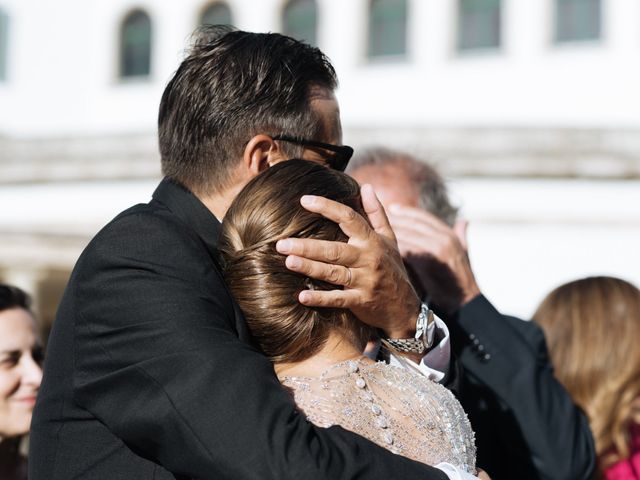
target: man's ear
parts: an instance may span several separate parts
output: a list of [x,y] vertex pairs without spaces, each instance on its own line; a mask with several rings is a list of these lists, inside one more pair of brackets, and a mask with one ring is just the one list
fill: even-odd
[[247,172],[251,177],[255,177],[260,173],[281,160],[282,154],[276,142],[268,135],[260,134],[251,138],[244,149],[243,158],[243,163]]

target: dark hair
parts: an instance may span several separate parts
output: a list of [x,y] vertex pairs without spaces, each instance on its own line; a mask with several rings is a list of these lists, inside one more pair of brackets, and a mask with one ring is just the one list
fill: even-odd
[[311,279],[286,268],[285,257],[276,251],[275,244],[279,239],[290,237],[311,238],[335,241],[347,241],[347,237],[337,224],[315,213],[309,212],[300,205],[300,197],[305,194],[319,195],[342,203],[363,214],[358,184],[347,175],[304,160],[290,160],[271,167],[248,183],[235,199],[224,218],[219,249],[223,256],[225,280],[244,313],[250,331],[266,355],[274,362],[300,361],[310,357],[322,347],[332,329],[339,329],[348,335],[356,346],[362,348],[373,332],[371,328],[360,322],[347,309],[309,308],[298,302],[298,294],[305,289],[337,289],[335,285]]
[[5,284],[0,284],[0,311],[16,308],[21,308],[30,311],[31,301],[29,295],[17,287]]
[[[247,142],[257,134],[285,134],[313,139],[322,133],[323,126],[309,104],[317,88],[333,91],[338,86],[335,72],[328,58],[318,49],[281,34],[234,31],[230,27],[205,25],[197,31],[195,44],[166,87],[161,100],[158,120],[160,153],[164,175],[181,183],[196,193],[214,193],[230,184],[233,167],[238,163]],[[282,147],[289,156],[300,155],[300,147],[283,143]]]
[[459,210],[451,204],[446,185],[442,177],[435,167],[414,157],[408,153],[381,147],[371,147],[363,150],[359,150],[357,155],[350,162],[348,172],[354,172],[360,168],[394,166],[405,172],[408,178],[415,187],[420,207],[439,218],[450,226],[455,223]]

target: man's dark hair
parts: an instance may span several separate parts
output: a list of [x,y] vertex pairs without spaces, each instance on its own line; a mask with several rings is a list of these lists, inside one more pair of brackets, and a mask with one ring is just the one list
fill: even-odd
[[[237,164],[248,141],[254,136],[261,133],[273,135],[284,134],[313,139],[322,134],[323,125],[309,106],[315,87],[332,91],[338,86],[335,72],[328,58],[318,49],[283,35],[272,33],[253,33],[233,30],[223,26],[203,26],[196,33],[196,41],[165,89],[159,109],[159,144],[164,175],[177,181],[197,193],[210,194],[229,185],[233,168]],[[292,157],[300,154],[300,147],[283,143],[284,152]]]
[[452,227],[458,216],[458,209],[451,204],[445,182],[435,167],[414,157],[408,153],[381,147],[372,147],[363,150],[359,150],[357,155],[350,161],[348,172],[354,172],[360,168],[371,166],[378,167],[395,166],[406,173],[407,177],[415,185],[419,195],[419,206],[425,210],[433,214]]
[[31,301],[30,297],[22,290],[17,287],[5,284],[0,284],[0,311],[16,308],[21,308],[30,311]]

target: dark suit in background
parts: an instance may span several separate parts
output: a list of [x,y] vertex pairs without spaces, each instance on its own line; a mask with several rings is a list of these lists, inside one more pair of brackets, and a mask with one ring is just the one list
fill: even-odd
[[500,314],[481,294],[462,307],[455,318],[448,321],[452,337],[452,349],[462,368],[459,398],[475,430],[478,456],[477,465],[487,471],[494,480],[585,480],[591,477],[595,464],[594,445],[586,417],[574,403],[562,385],[555,379],[542,330],[535,324]]
[[[458,210],[450,201],[445,182],[434,166],[405,152],[381,148],[373,148],[360,152],[350,164],[350,172],[360,183],[371,183],[388,205],[397,204],[399,209],[389,210],[389,217],[413,282],[420,295],[440,307],[440,316],[446,320],[450,330],[453,355],[451,371],[455,374],[457,387],[454,391],[468,414],[476,434],[478,466],[486,470],[494,480],[581,480],[589,478],[595,463],[595,452],[586,417],[573,402],[566,390],[555,380],[542,331],[536,325],[501,315],[481,294],[469,262],[466,244],[466,227],[464,222],[456,224]],[[457,314],[450,316],[444,313],[458,310]]]
[[430,480],[447,478],[442,472],[391,453],[339,427],[319,430],[305,420],[279,383],[268,360],[251,346],[244,319],[224,285],[215,257],[219,223],[201,202],[180,186],[166,180],[161,183],[148,205],[138,205],[122,213],[96,236],[79,259],[66,290],[50,338],[44,378],[32,422],[30,480],[95,480],[192,478],[240,480],[331,479]]

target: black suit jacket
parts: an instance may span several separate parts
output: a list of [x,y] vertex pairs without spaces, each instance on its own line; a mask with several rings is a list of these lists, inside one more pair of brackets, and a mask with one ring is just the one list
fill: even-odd
[[453,319],[449,319],[453,351],[462,367],[459,376],[459,398],[472,423],[476,436],[478,466],[486,470],[494,480],[585,480],[591,477],[595,464],[594,445],[586,417],[574,403],[567,392],[554,376],[542,330],[534,323],[502,315],[481,295],[464,306]]
[[393,454],[356,435],[337,427],[322,429],[313,427],[296,409],[289,394],[281,388],[270,362],[250,344],[248,332],[240,311],[225,287],[215,256],[219,223],[189,191],[164,179],[149,204],[135,206],[119,215],[94,238],[78,261],[64,295],[50,338],[43,382],[32,421],[30,465],[30,480],[125,479],[133,480],[183,478],[242,480],[331,479],[447,479],[440,471]]

